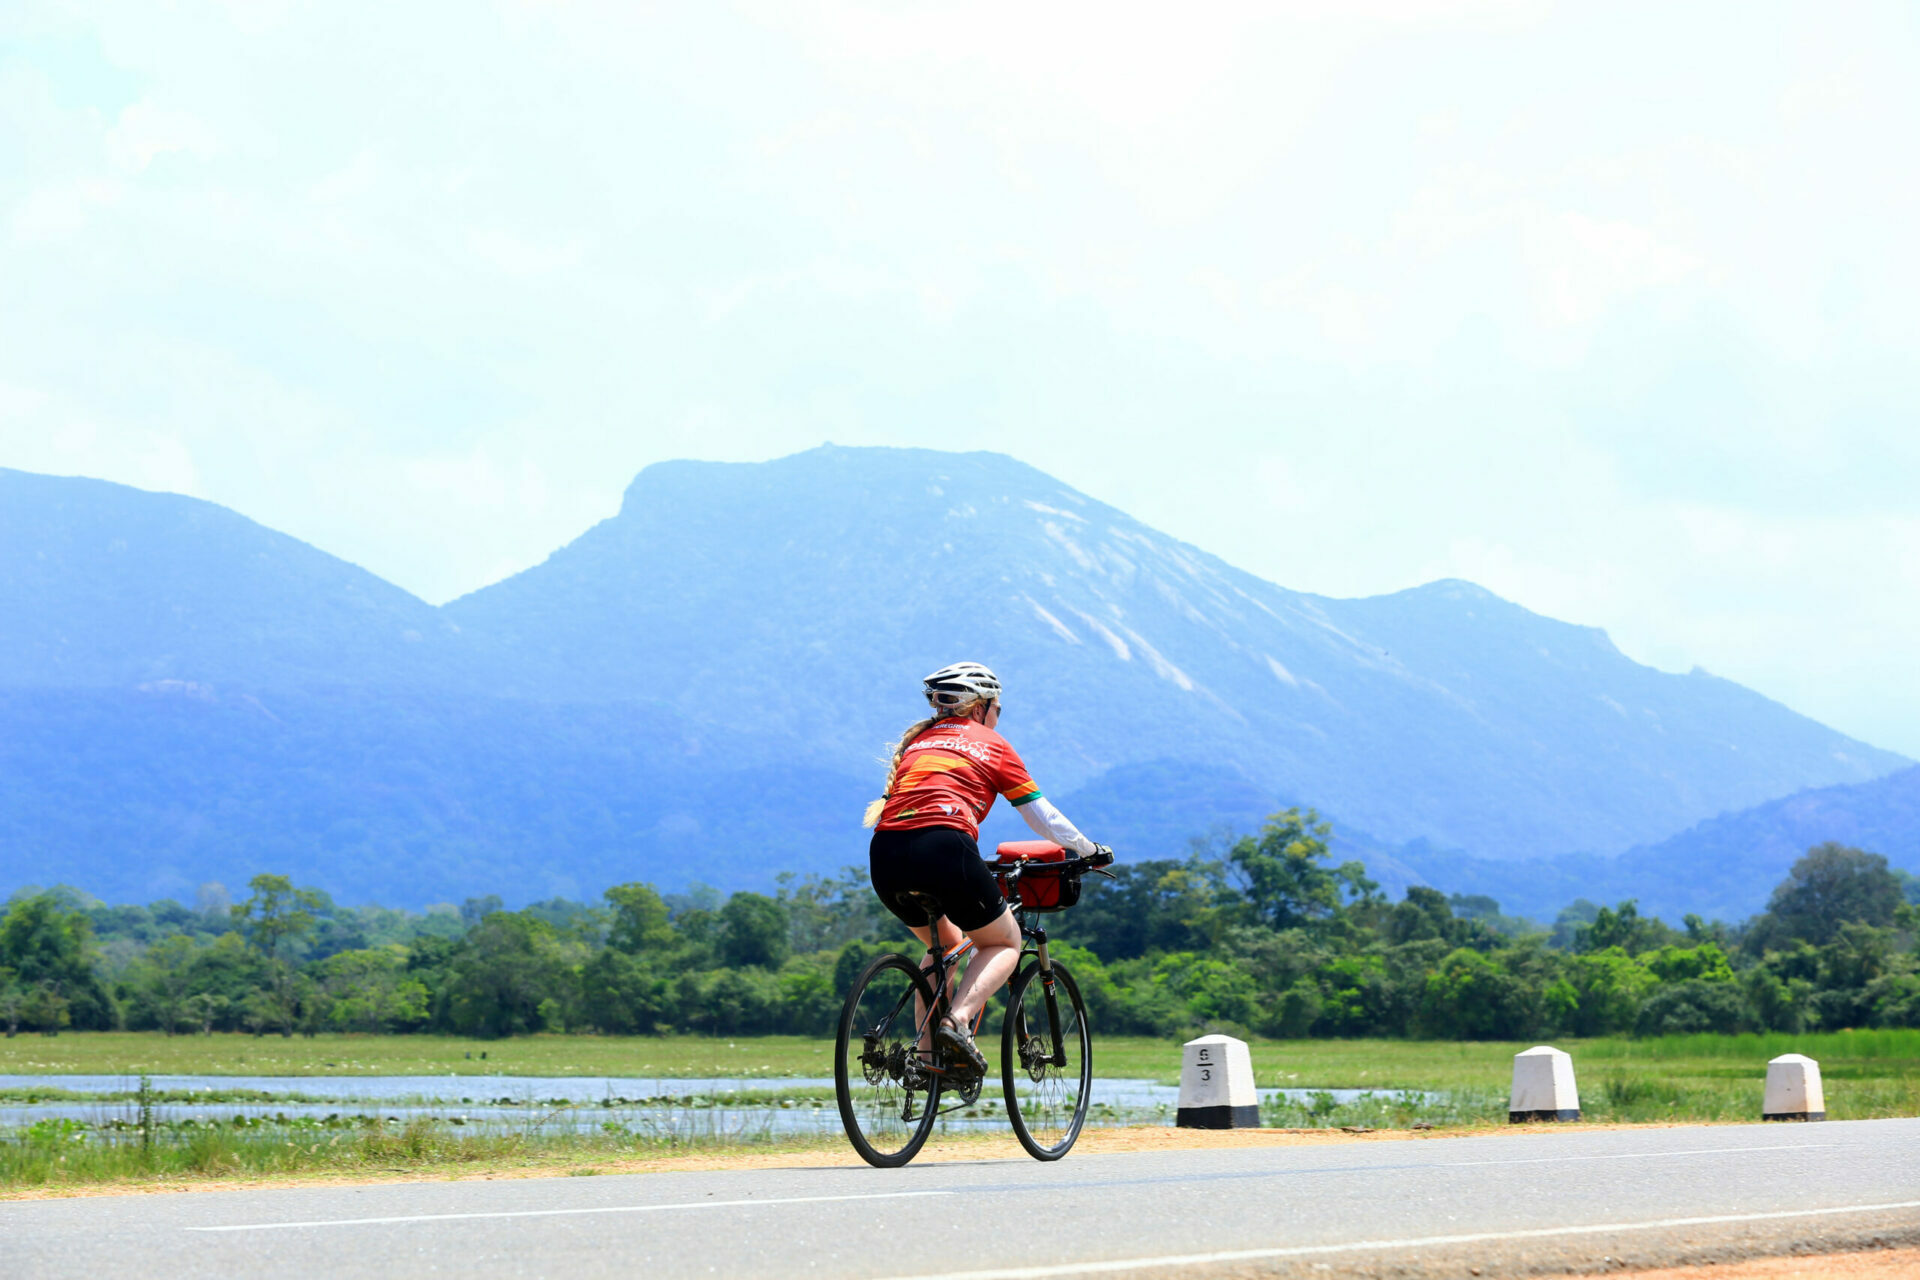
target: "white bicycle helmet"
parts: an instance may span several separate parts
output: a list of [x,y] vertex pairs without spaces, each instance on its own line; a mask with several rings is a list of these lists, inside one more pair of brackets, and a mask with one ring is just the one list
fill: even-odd
[[938,712],[956,711],[979,700],[997,701],[1001,694],[1001,686],[993,672],[982,664],[961,661],[942,668],[924,678],[923,692],[929,703]]

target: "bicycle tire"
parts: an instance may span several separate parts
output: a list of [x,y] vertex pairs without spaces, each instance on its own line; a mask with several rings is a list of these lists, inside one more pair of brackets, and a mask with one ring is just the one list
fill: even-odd
[[1037,1161],[1059,1160],[1072,1148],[1083,1127],[1090,1102],[1092,1072],[1090,1030],[1077,984],[1066,967],[1056,961],[1052,964],[1065,1065],[1052,1064],[1052,1032],[1039,965],[1033,965],[1017,976],[1009,991],[1003,1024],[1001,1062],[1004,1098],[1010,1123],[1023,1148]]
[[[844,1003],[836,1037],[835,1068],[836,1099],[848,1140],[865,1161],[876,1167],[893,1168],[907,1164],[923,1146],[937,1117],[941,1083],[939,1075],[920,1072],[913,1052],[917,1039],[914,998],[923,1009],[932,1005],[932,992],[916,964],[896,954],[877,957],[856,978]],[[914,1114],[914,1098],[922,1098],[918,1115]]]

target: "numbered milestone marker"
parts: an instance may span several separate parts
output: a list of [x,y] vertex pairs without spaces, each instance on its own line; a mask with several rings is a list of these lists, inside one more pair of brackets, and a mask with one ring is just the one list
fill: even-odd
[[1563,1051],[1547,1046],[1537,1046],[1515,1056],[1510,1099],[1510,1122],[1517,1123],[1536,1121],[1576,1121],[1580,1119],[1580,1105],[1571,1057]]
[[1823,1121],[1826,1117],[1822,1079],[1818,1062],[1803,1055],[1787,1054],[1771,1060],[1768,1065],[1763,1098],[1763,1121]]
[[1258,1106],[1248,1045],[1243,1041],[1223,1035],[1210,1035],[1185,1043],[1176,1123],[1178,1127],[1222,1129],[1260,1126]]

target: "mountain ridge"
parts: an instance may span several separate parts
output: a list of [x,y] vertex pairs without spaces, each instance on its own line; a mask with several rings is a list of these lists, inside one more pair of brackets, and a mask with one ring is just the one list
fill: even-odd
[[[406,681],[428,678],[451,636],[440,611],[374,574],[231,510],[203,500],[80,477],[55,477],[0,467],[0,604],[0,684],[92,687],[171,679],[245,683],[260,686]],[[181,564],[217,560],[217,568],[196,574]]]
[[[844,769],[860,768],[915,707],[864,695],[876,672],[927,671],[963,654],[997,667],[1008,686],[1009,730],[1044,759],[1047,778],[1068,789],[1134,758],[1232,756],[1257,783],[1306,795],[1389,841],[1425,836],[1499,856],[1620,849],[1802,785],[1863,779],[1907,762],[1836,733],[1729,681],[1657,672],[1625,659],[1600,630],[1556,622],[1457,579],[1353,601],[1289,591],[1158,532],[1024,464],[998,455],[825,447],[762,464],[668,462],[644,470],[628,488],[619,511],[537,566],[446,606],[463,631],[503,638],[513,659],[494,679],[526,697],[663,697],[685,715],[802,723],[822,689],[837,703],[831,723],[807,723],[809,748]],[[1152,744],[1106,742],[1116,708],[1158,735]],[[1580,815],[1569,825],[1531,794],[1572,796]],[[1511,795],[1481,793],[1501,774],[1524,784]],[[1614,758],[1588,768],[1590,742]]]
[[353,898],[347,871],[401,904],[505,890],[495,877],[545,885],[606,875],[684,883],[701,863],[726,887],[765,886],[775,868],[826,871],[861,859],[855,813],[878,790],[885,747],[918,714],[917,675],[963,655],[995,664],[1008,684],[1006,731],[1078,823],[1136,856],[1174,855],[1214,824],[1256,825],[1246,805],[1314,804],[1395,883],[1424,875],[1421,851],[1455,848],[1504,857],[1622,851],[1798,788],[1867,779],[1910,762],[1854,741],[1717,676],[1657,672],[1624,658],[1601,630],[1558,622],[1453,578],[1354,601],[1301,593],[1265,582],[1004,455],[826,448],[764,463],[663,462],[636,475],[613,515],[529,570],[435,608],[339,559],[212,504],[113,485],[0,471],[0,703],[14,763],[0,794],[0,869],[82,863],[126,886],[182,883],[254,850],[307,851],[307,865],[283,868]]

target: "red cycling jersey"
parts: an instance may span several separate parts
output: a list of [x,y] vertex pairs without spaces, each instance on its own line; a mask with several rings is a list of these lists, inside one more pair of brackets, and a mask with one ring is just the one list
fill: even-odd
[[894,771],[877,828],[883,830],[953,827],[977,838],[979,821],[987,815],[997,793],[1018,808],[1043,795],[1013,748],[1001,735],[970,719],[948,718],[937,722],[907,744]]

